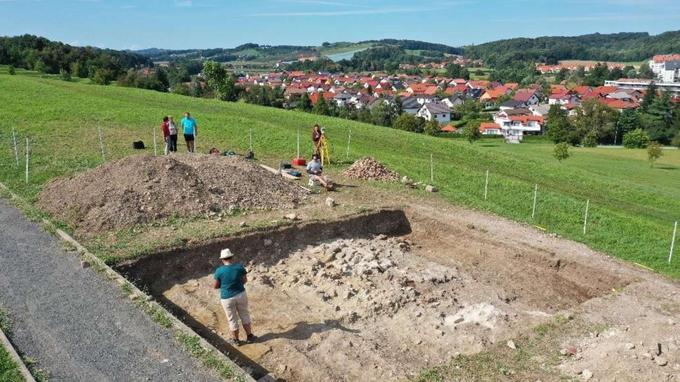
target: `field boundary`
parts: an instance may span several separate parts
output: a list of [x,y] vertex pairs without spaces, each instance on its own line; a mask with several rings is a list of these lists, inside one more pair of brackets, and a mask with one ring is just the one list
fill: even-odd
[[34,378],[14,347],[13,346],[9,339],[2,330],[0,327],[0,346],[4,347],[9,354],[11,359],[16,363],[19,370],[26,382],[35,382]]
[[[208,368],[218,372],[225,370],[231,376],[219,375],[233,380],[245,382],[257,382],[245,370],[186,325],[144,291],[142,291],[98,257],[93,254],[67,233],[59,228],[53,223],[44,217],[41,222],[62,241],[74,247],[83,260],[83,266],[92,266],[95,271],[105,274],[109,280],[117,282],[130,300],[134,301],[136,306],[151,318],[154,322],[167,329],[174,329],[173,335],[182,349],[193,357],[197,358]],[[0,189],[8,192],[12,199],[25,203],[23,199],[13,192],[0,181]],[[201,349],[195,348],[197,342]],[[21,365],[25,367],[22,361]]]

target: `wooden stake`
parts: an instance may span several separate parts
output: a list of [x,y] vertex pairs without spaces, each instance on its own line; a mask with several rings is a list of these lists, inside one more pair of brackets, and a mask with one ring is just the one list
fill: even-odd
[[154,152],[154,156],[157,156],[157,146],[156,129],[154,128],[152,129],[153,133],[153,140]]
[[18,170],[19,166],[19,159],[18,146],[16,132],[14,128],[12,129],[13,139],[13,143],[15,155],[16,167]]
[[433,183],[434,183],[434,169],[433,158],[433,154],[431,154],[430,159],[430,178],[430,182]]
[[29,181],[29,160],[30,156],[29,151],[29,140],[30,139],[26,138],[26,152],[25,171],[25,181],[27,185]]
[[677,231],[677,227],[678,223],[679,222],[675,221],[674,226],[670,250],[668,261],[669,265],[671,263],[674,247],[675,240]]
[[487,168],[486,172],[486,176],[484,192],[484,200],[487,200],[488,191],[489,175],[489,171]]
[[250,152],[253,152],[253,147],[252,132],[252,128],[250,128],[249,131],[249,148]]
[[586,205],[584,217],[583,229],[583,233],[585,236],[587,229],[587,224],[589,208],[589,200],[588,198]]
[[351,134],[351,128],[349,128],[348,135],[347,147],[346,154],[346,158],[348,161],[350,152]]
[[297,133],[297,154],[296,158],[300,158],[300,129],[298,126]]
[[105,151],[104,140],[101,128],[98,124],[98,134],[99,138],[100,146],[101,151],[102,159],[105,163],[106,160]]
[[532,219],[534,219],[536,210],[537,196],[537,185],[536,183],[534,191],[533,205],[532,212],[532,216],[531,214]]

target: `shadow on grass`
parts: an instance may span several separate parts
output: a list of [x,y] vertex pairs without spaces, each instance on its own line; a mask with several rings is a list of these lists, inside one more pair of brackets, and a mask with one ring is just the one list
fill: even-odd
[[655,165],[654,168],[664,170],[677,170],[678,168],[679,167],[668,165]]

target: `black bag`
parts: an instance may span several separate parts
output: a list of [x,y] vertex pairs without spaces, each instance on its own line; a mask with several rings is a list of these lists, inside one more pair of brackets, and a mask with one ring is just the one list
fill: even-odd
[[144,145],[143,141],[134,141],[132,145],[134,150],[135,149],[138,150],[145,149],[145,145]]

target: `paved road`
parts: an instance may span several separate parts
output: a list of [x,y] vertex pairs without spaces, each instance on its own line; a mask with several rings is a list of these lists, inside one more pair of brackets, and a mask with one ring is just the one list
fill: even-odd
[[141,312],[121,293],[119,287],[91,269],[82,269],[76,256],[64,252],[54,238],[27,220],[4,200],[0,200],[0,306],[12,317],[12,340],[19,351],[39,361],[39,366],[50,372],[50,381],[214,381],[218,379],[200,366],[198,362],[179,349],[170,332],[160,327]]

